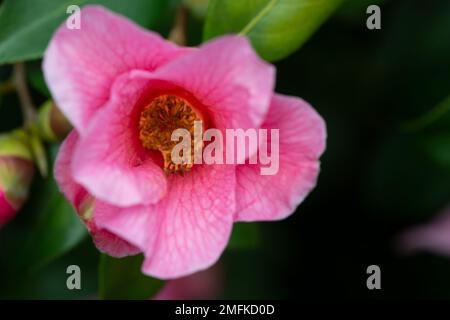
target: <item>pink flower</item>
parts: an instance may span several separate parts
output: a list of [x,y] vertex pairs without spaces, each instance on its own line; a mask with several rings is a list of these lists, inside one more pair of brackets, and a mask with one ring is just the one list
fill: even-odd
[[[142,269],[145,274],[164,279],[184,276],[209,267],[217,260],[227,244],[233,223],[239,221],[278,220],[289,216],[315,186],[319,168],[319,159],[325,147],[325,125],[320,116],[305,102],[298,98],[279,95],[273,92],[275,73],[274,67],[259,59],[247,39],[240,36],[226,36],[207,43],[198,48],[182,48],[165,41],[156,34],[142,29],[131,22],[98,6],[87,6],[81,12],[81,30],[69,30],[63,25],[57,30],[46,51],[43,66],[46,80],[57,104],[75,128],[61,147],[55,167],[55,176],[62,191],[72,203],[92,234],[99,249],[113,256],[122,256],[143,252],[146,258]],[[275,128],[280,130],[280,161],[278,174],[269,176],[260,175],[260,165],[195,165],[191,167],[173,167],[164,156],[171,147],[166,138],[171,134],[167,128],[184,127],[190,130],[194,119],[203,119],[207,126],[221,129]],[[187,172],[183,174],[164,174],[168,171]]]
[[422,250],[427,251],[446,256],[450,256],[450,205],[441,213],[429,223],[409,228],[399,236],[397,243],[398,248],[404,253],[410,253]]
[[0,228],[10,221],[17,213],[21,208],[27,198],[31,181],[33,176],[34,168],[31,154],[25,142],[25,133],[21,131],[17,131],[10,133],[0,134]]

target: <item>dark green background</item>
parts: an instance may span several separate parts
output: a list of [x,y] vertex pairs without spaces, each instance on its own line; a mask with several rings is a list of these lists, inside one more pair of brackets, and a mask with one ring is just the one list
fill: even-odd
[[[225,275],[224,298],[348,298],[359,299],[400,298],[450,298],[450,259],[425,253],[404,257],[395,250],[395,240],[399,233],[410,226],[428,221],[450,202],[450,160],[447,155],[450,149],[450,113],[445,114],[427,127],[410,131],[402,129],[405,122],[419,117],[434,107],[450,94],[450,0],[414,0],[376,1],[382,5],[382,30],[366,29],[366,6],[374,1],[348,1],[295,54],[277,63],[277,92],[303,97],[311,103],[325,119],[328,129],[327,149],[322,159],[322,169],[317,187],[292,217],[280,222],[259,223],[259,240],[241,248],[233,245],[221,258]],[[14,221],[0,233],[0,298],[87,298],[96,297],[98,254],[88,237],[69,251],[57,254],[50,264],[43,264],[47,256],[27,260],[34,246],[24,244],[38,212],[34,198],[46,198],[42,178],[35,178],[32,199]],[[13,95],[0,96],[0,131],[7,131],[20,125],[21,119],[17,98]],[[27,63],[34,101],[41,103],[46,99],[38,60]],[[83,271],[83,291],[68,291],[65,287],[65,269],[68,264],[79,264]],[[366,288],[366,267],[372,264],[380,265],[382,274],[382,290],[370,291]],[[190,17],[189,24],[189,43],[195,46],[200,42],[202,22]],[[152,27],[166,35],[174,13],[167,8],[167,18],[162,16]],[[8,79],[10,66],[0,66],[0,80]],[[49,153],[54,155],[55,147],[49,147]],[[27,268],[34,263],[39,265],[35,268]]]

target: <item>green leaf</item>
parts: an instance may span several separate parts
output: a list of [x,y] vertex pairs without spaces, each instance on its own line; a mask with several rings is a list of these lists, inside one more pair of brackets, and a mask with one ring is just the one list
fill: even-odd
[[42,215],[30,234],[29,240],[23,248],[24,252],[28,252],[26,259],[32,261],[34,269],[45,265],[70,250],[83,240],[87,233],[85,228],[78,218],[72,207],[63,197],[52,180],[47,182],[46,186],[44,186],[44,199],[36,209]]
[[263,58],[269,61],[279,60],[289,55],[302,45],[320,26],[340,4],[343,0],[216,0],[211,0],[208,11],[204,31],[204,40],[229,33],[239,33],[248,36],[256,50]]
[[102,254],[101,256],[99,268],[99,294],[101,299],[148,299],[155,295],[160,289],[164,283],[163,281],[146,276],[141,272],[141,268],[143,261],[143,255],[139,255],[118,259]]
[[135,21],[145,27],[150,27],[154,26],[164,9],[168,6],[167,1],[161,0],[130,0],[126,1],[120,0],[100,0],[96,1],[88,0],[48,0],[44,1],[28,0],[5,0],[0,8],[0,64],[33,59],[42,57],[44,51],[53,33],[56,29],[68,16],[66,10],[69,5],[77,5],[82,6],[88,4],[99,4],[107,7],[114,11],[124,15]]
[[[94,297],[98,294],[98,275],[97,277],[99,256],[97,248],[94,246],[91,239],[87,238],[75,248],[63,256],[53,261],[44,267],[31,273],[25,273],[21,272],[13,275],[6,275],[2,272],[0,276],[0,299],[56,299],[60,300],[75,299],[87,299]],[[81,268],[82,281],[80,290],[68,290],[66,283],[68,276],[66,272],[68,266],[76,264]],[[6,258],[11,260],[11,256]]]
[[260,232],[260,225],[256,223],[235,223],[233,227],[233,231],[228,244],[228,249],[250,249],[255,248],[259,244],[261,235]]

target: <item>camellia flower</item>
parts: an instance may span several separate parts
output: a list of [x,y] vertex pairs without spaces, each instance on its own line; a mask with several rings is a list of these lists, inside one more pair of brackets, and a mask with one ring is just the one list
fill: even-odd
[[15,131],[11,133],[5,133],[0,135],[0,228],[8,222],[14,217],[25,201],[27,197],[34,170],[32,156],[25,142],[25,133],[22,131]]
[[[320,116],[305,102],[299,98],[279,95],[273,92],[275,75],[274,67],[260,60],[245,37],[229,35],[213,40],[197,48],[179,47],[115,14],[97,6],[87,6],[81,12],[81,29],[70,30],[63,24],[54,35],[46,51],[43,66],[45,77],[55,102],[75,128],[62,145],[55,166],[55,175],[60,188],[72,203],[92,234],[99,249],[117,257],[143,252],[145,259],[142,269],[145,274],[164,279],[184,276],[209,267],[217,260],[227,244],[234,222],[283,219],[291,214],[315,185],[319,169],[319,159],[325,147],[325,125]],[[171,132],[178,127],[191,131],[194,121],[200,118],[208,128],[226,129],[279,128],[279,171],[274,175],[261,176],[259,164],[214,164],[174,165],[167,156],[173,146],[170,141]]]

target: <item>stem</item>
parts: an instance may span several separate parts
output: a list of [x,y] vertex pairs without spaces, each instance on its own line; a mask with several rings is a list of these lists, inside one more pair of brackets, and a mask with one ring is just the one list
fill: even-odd
[[169,34],[168,39],[173,42],[179,45],[184,46],[186,45],[187,41],[186,34],[187,22],[188,12],[187,8],[183,5],[179,5],[177,9],[175,21],[174,25],[172,29]]
[[36,120],[37,116],[36,110],[33,104],[28,88],[26,80],[26,72],[24,63],[16,63],[13,68],[12,80],[14,84],[19,98],[24,119],[24,123],[25,127],[29,127]]

